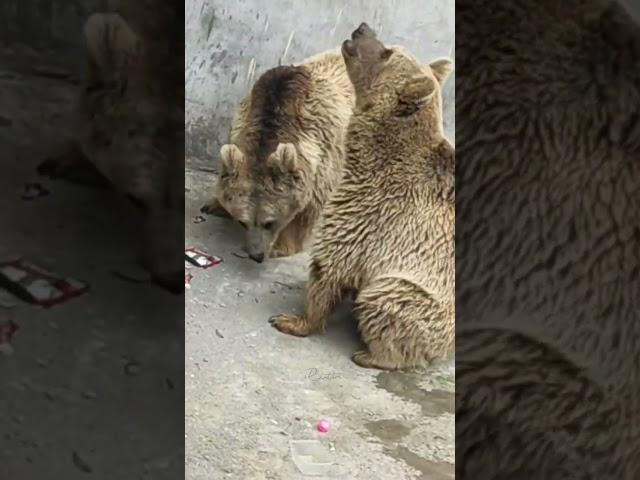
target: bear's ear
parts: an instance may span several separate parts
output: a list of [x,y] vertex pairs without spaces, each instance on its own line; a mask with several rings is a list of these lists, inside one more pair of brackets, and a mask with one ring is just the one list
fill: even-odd
[[125,68],[127,64],[137,53],[140,46],[138,37],[123,18],[118,13],[97,13],[90,16],[84,24],[84,34],[89,55],[92,61],[96,63],[104,74],[113,74],[113,71]]
[[229,176],[237,176],[245,160],[244,156],[238,147],[232,144],[224,144],[220,150],[220,154],[222,170],[221,175],[222,177]]
[[429,65],[434,75],[438,81],[440,85],[443,85],[447,79],[454,70],[454,65],[452,60],[448,58],[443,57],[432,61]]
[[295,173],[299,168],[298,159],[296,150],[293,144],[289,143],[280,143],[276,149],[276,151],[269,156],[268,165],[275,173]]
[[413,77],[407,81],[397,90],[398,100],[396,115],[401,116],[408,116],[412,115],[431,101],[436,93],[437,87],[433,79],[425,75],[420,75]]

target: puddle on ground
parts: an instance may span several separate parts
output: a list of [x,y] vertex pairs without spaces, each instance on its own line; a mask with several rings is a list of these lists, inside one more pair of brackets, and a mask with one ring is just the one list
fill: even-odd
[[435,462],[427,460],[419,456],[402,446],[399,446],[394,449],[390,449],[386,450],[389,455],[399,460],[403,461],[410,466],[422,473],[419,480],[447,480],[455,478],[455,466],[449,463],[443,462]]
[[367,430],[373,435],[383,441],[383,449],[386,454],[395,459],[403,462],[421,473],[420,480],[446,480],[455,478],[455,469],[454,465],[446,462],[434,462],[421,457],[404,446],[397,445],[390,447],[387,443],[396,444],[411,432],[411,428],[397,420],[391,419],[384,419],[376,421],[369,422],[364,425]]
[[419,378],[414,374],[399,372],[385,372],[378,373],[376,380],[377,387],[383,389],[400,397],[403,399],[420,405],[423,415],[433,417],[447,413],[454,414],[455,410],[455,396],[454,392],[436,389],[429,391],[421,389],[418,385]]
[[364,425],[371,434],[386,442],[397,442],[407,435],[411,430],[411,429],[398,420],[390,419],[384,419],[376,421],[369,422]]
[[[373,435],[382,441],[385,453],[395,459],[403,462],[421,473],[420,480],[446,480],[455,478],[455,467],[452,463],[431,461],[421,457],[405,447],[396,444],[411,432],[411,427],[397,420],[391,419],[385,419],[366,423],[365,428]],[[437,389],[426,391],[418,386],[423,377],[415,373],[391,372],[380,372],[376,378],[376,386],[405,400],[419,405],[424,416],[434,417],[444,414],[455,414],[455,392]],[[450,383],[449,381],[441,381],[443,385]]]

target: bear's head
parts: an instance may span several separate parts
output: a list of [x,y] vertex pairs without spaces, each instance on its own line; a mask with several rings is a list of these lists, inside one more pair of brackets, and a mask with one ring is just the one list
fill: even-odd
[[435,60],[427,65],[422,64],[402,47],[387,47],[378,39],[376,34],[366,23],[362,23],[342,45],[342,53],[349,77],[354,87],[356,95],[356,113],[367,113],[377,118],[392,119],[418,118],[429,123],[429,127],[440,133],[442,129],[442,103],[441,92],[442,86],[453,70],[453,62],[445,58]]
[[263,161],[258,161],[244,154],[238,146],[231,144],[224,145],[221,149],[221,173],[217,186],[217,199],[223,207],[246,231],[246,249],[250,257],[257,262],[261,262],[268,257],[270,249],[279,232],[290,223],[293,218],[304,209],[309,202],[311,189],[308,169],[292,143],[280,143],[275,150]]

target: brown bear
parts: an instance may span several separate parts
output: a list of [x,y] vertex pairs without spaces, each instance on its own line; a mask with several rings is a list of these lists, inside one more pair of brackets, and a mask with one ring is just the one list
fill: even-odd
[[230,143],[220,148],[221,172],[213,199],[202,208],[202,212],[232,217],[246,229],[246,249],[251,259],[261,263],[265,258],[288,256],[302,251],[326,201],[340,179],[344,161],[344,138],[354,102],[354,95],[340,51],[333,50],[312,57],[298,65],[277,67],[267,71],[259,78],[248,95],[241,103],[231,127]]
[[464,33],[456,39],[456,54],[464,75],[456,85],[456,134],[460,151],[456,173],[457,217],[456,274],[461,280],[456,285],[456,437],[457,477],[464,479],[491,478],[564,479],[640,478],[640,437],[637,426],[640,415],[640,252],[640,27],[617,0],[519,0],[499,2],[469,0],[456,2],[456,23]]
[[312,258],[304,316],[281,314],[269,319],[279,331],[298,336],[304,336],[324,329],[327,318],[346,292],[357,291],[355,310],[359,328],[367,349],[355,353],[352,358],[359,366],[386,369],[398,369],[420,366],[451,351],[454,338],[454,148],[443,135],[441,86],[452,70],[452,61],[442,59],[425,66],[402,49],[385,47],[364,22],[342,46],[343,56],[356,93],[356,105],[347,133],[347,155],[343,179],[325,207],[312,250]]
[[82,182],[105,184],[126,195],[144,209],[146,217],[144,253],[145,264],[162,284],[177,290],[183,288],[184,176],[184,70],[182,56],[175,56],[175,38],[181,38],[183,3],[172,0],[147,0],[143,2],[111,0],[111,13],[95,13],[85,22],[84,32],[87,50],[87,67],[80,94],[77,123],[73,138],[58,152],[38,166],[40,174]]

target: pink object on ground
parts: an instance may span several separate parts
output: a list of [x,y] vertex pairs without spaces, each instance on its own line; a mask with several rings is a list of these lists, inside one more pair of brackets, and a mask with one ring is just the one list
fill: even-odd
[[326,433],[330,431],[331,427],[330,422],[326,420],[322,420],[318,422],[317,429],[322,433]]

